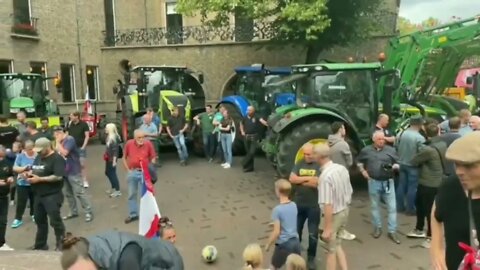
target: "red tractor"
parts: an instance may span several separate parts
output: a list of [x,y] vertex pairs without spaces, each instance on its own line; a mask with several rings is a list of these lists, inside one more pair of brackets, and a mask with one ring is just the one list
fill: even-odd
[[92,138],[98,135],[98,138],[103,145],[106,139],[104,127],[104,122],[107,114],[101,114],[97,113],[97,107],[96,100],[90,100],[87,95],[86,100],[76,100],[77,111],[79,107],[79,102],[84,102],[83,110],[81,113],[81,117],[80,119],[88,124],[90,132],[89,133],[89,137]]

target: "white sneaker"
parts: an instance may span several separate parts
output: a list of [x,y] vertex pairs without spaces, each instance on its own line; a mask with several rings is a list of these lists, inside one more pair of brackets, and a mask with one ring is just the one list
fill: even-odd
[[353,234],[344,229],[339,232],[339,238],[341,238],[341,239],[350,241],[355,239],[356,237],[357,236]]
[[227,169],[231,168],[231,165],[227,163],[225,166],[222,167],[225,169]]
[[84,181],[83,184],[84,188],[89,188],[89,183],[86,181]]
[[118,197],[122,195],[120,191],[113,191],[110,195],[111,199],[112,198]]
[[224,167],[229,163],[222,163],[221,166]]
[[14,249],[10,247],[6,244],[4,244],[4,245],[0,247],[0,251],[13,251]]
[[421,245],[423,248],[430,249],[431,244],[431,240],[432,239],[428,238],[427,239],[423,241]]
[[12,206],[16,205],[15,204],[15,201],[14,200],[10,200],[10,201],[9,205]]

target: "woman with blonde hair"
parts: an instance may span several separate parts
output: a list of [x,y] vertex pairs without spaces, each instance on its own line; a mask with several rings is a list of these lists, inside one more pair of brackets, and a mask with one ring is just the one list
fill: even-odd
[[116,125],[112,123],[108,123],[105,128],[106,136],[107,134],[106,143],[106,149],[104,154],[105,166],[105,174],[110,182],[112,189],[107,191],[110,197],[117,197],[121,195],[118,177],[117,174],[116,167],[118,159],[121,155],[122,150],[120,144],[121,140],[117,130]]
[[[263,262],[263,254],[260,245],[256,244],[250,244],[244,249],[243,254],[243,259],[245,263],[243,270],[263,270],[262,266]],[[264,269],[267,270],[269,269]]]
[[299,255],[295,254],[291,254],[287,257],[286,264],[286,270],[307,270],[306,263],[304,259]]

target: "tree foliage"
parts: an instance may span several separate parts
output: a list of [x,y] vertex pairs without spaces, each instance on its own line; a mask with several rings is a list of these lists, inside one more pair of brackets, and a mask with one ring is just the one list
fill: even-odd
[[377,31],[382,23],[377,16],[381,14],[381,0],[257,0],[178,0],[177,5],[177,11],[187,16],[201,15],[203,23],[218,26],[230,24],[230,16],[240,13],[243,17],[262,22],[270,22],[274,32],[273,42],[278,43],[284,42],[304,46],[308,49],[307,54],[307,62],[315,62],[321,51],[336,45],[344,45],[361,40]]
[[438,26],[442,24],[442,23],[439,19],[432,17],[430,17],[420,23],[414,23],[409,20],[409,19],[402,17],[398,17],[397,26],[398,32],[399,30],[400,35],[410,34],[410,33],[430,28]]

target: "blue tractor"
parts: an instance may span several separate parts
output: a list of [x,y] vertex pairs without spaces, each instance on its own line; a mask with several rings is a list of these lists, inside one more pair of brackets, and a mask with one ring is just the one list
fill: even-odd
[[[295,91],[293,84],[282,84],[281,86],[271,87],[267,86],[291,74],[291,67],[266,67],[263,65],[253,65],[251,66],[244,66],[235,68],[236,76],[227,85],[222,98],[217,106],[222,105],[226,108],[229,114],[233,118],[235,125],[235,138],[233,144],[233,154],[240,154],[244,153],[243,139],[240,135],[240,123],[242,118],[246,116],[248,106],[255,106],[257,115],[261,116],[266,120],[276,107],[295,103]],[[262,132],[262,139],[266,131],[266,127]]]

